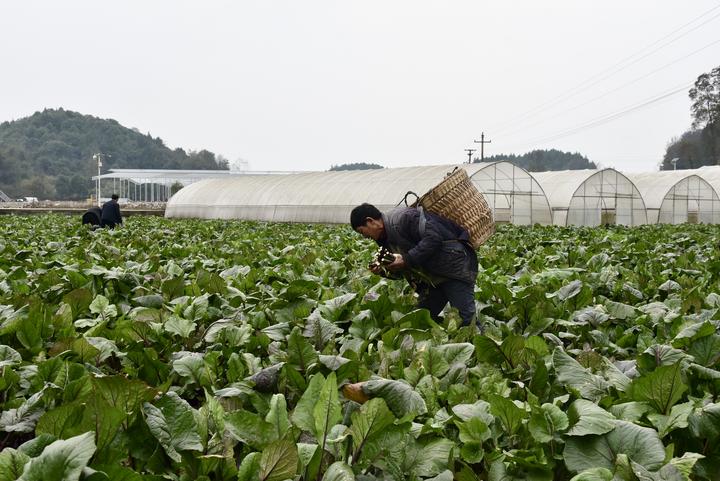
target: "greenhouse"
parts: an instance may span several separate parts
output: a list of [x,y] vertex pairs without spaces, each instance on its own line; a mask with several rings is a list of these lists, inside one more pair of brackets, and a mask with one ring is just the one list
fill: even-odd
[[698,175],[699,171],[695,170],[675,170],[636,174],[627,174],[636,186],[644,199],[648,214],[648,222],[653,223],[677,224],[684,223],[700,223],[715,224],[720,223],[720,199],[716,191],[708,181]]
[[108,173],[91,177],[97,190],[98,179],[101,183],[101,192],[107,193],[106,198],[112,193],[117,193],[120,197],[135,201],[146,202],[166,202],[176,190],[207,178],[225,178],[233,176],[252,175],[281,175],[295,173],[282,171],[244,171],[222,170],[184,170],[162,169],[110,169]]
[[720,197],[720,165],[714,165],[712,166],[704,166],[697,169],[687,171],[696,174],[708,182],[715,190]]
[[518,225],[527,225],[540,224],[547,225],[552,224],[552,214],[548,200],[541,186],[528,171],[509,162],[502,161],[491,163],[481,163],[482,168],[472,175],[471,179],[476,187],[482,192],[493,211],[496,222],[507,222]]
[[[352,208],[364,202],[372,203],[382,210],[389,210],[403,203],[407,192],[421,195],[436,186],[447,174],[457,167],[465,169],[474,184],[484,195],[501,222],[511,222],[524,225],[536,223],[551,224],[551,213],[549,204],[541,187],[528,172],[507,162],[430,166],[349,171],[316,172],[279,176],[263,175],[208,179],[193,184],[179,191],[167,204],[166,217],[229,218],[285,222],[305,222],[346,223]],[[406,202],[413,203],[417,199],[414,195],[409,195]]]
[[645,205],[641,194],[630,179],[616,170],[610,168],[601,170],[573,170],[533,173],[534,177],[547,195],[553,214],[553,224],[558,225],[571,225],[592,226],[616,224],[634,226],[647,223],[647,215]]
[[[184,188],[171,198],[166,207],[166,217],[226,218],[287,222],[348,223],[351,209],[364,202],[372,203],[382,210],[389,210],[402,203],[407,193],[412,192],[421,195],[435,186],[457,166],[451,165],[418,167],[302,173],[290,175],[275,175],[237,176],[229,178],[206,179]],[[480,164],[466,164],[461,166],[470,176],[481,168]],[[412,203],[417,199],[409,194],[407,202]]]

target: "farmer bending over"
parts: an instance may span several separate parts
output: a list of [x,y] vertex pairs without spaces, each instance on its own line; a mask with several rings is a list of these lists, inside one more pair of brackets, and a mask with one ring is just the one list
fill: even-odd
[[117,194],[112,194],[111,199],[102,205],[101,214],[101,226],[106,227],[113,228],[117,225],[123,222],[118,201],[119,198]]
[[464,325],[469,325],[475,316],[474,288],[478,271],[478,262],[476,254],[469,241],[470,237],[467,231],[448,219],[419,208],[404,207],[383,214],[373,205],[364,203],[351,210],[351,227],[366,238],[374,239],[379,246],[387,249],[394,254],[394,260],[385,266],[371,265],[371,272],[382,275],[384,268],[392,272],[401,273],[415,289],[419,297],[418,307],[429,309],[432,319],[439,321],[438,315],[448,302],[459,311]]

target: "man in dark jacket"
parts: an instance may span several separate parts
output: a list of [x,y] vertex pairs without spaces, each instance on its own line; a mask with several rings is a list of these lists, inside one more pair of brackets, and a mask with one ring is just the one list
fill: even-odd
[[122,218],[118,201],[118,194],[113,194],[110,200],[104,203],[101,209],[101,226],[113,228],[117,225],[122,223]]
[[[428,309],[435,320],[447,303],[458,309],[464,325],[470,325],[475,315],[474,289],[478,270],[477,256],[469,241],[469,235],[467,231],[448,219],[418,208],[399,208],[383,214],[373,205],[365,203],[354,208],[351,214],[351,227],[365,237],[375,240],[379,246],[384,247],[394,253],[394,261],[384,267],[390,271],[405,273],[415,287],[419,297],[419,307]],[[420,277],[413,277],[412,272],[418,270],[424,274]],[[371,271],[381,275],[381,268],[375,267]]]

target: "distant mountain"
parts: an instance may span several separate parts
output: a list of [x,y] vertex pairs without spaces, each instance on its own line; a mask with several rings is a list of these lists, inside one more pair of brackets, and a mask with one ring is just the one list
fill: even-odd
[[92,188],[91,176],[97,175],[97,165],[92,155],[99,152],[104,154],[102,173],[112,168],[179,169],[192,169],[215,170],[228,168],[228,161],[206,150],[186,152],[180,148],[172,150],[166,146],[161,139],[123,126],[113,119],[103,119],[62,109],[45,109],[25,118],[0,124],[0,189],[12,197],[32,196],[44,199],[81,199],[87,197]]
[[[598,166],[579,153],[573,153],[565,152],[554,149],[548,150],[535,150],[519,156],[514,154],[508,155],[502,154],[484,158],[484,162],[504,161],[508,161],[529,171],[534,172],[565,170],[596,169]],[[475,162],[480,162],[476,157]]]

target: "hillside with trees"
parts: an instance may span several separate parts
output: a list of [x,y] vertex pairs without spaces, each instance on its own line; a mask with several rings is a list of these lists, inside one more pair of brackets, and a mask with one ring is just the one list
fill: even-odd
[[341,171],[358,170],[379,169],[383,169],[384,167],[378,164],[360,162],[362,163],[351,163],[331,166],[330,171]]
[[[691,109],[693,120],[692,128],[684,133],[679,137],[671,140],[666,150],[660,169],[664,170],[696,168],[707,165],[720,165],[720,66],[715,68],[709,73],[704,73],[698,77],[693,87],[689,92],[689,97],[692,102]],[[672,159],[677,159],[676,165],[673,165]]]
[[43,199],[82,199],[87,197],[92,188],[91,176],[97,175],[97,165],[92,155],[99,152],[105,154],[102,172],[115,168],[174,169],[228,169],[228,160],[207,150],[185,152],[182,148],[173,149],[167,148],[162,139],[123,126],[113,119],[103,119],[62,109],[47,109],[25,118],[0,124],[0,189],[12,197],[33,196]]
[[[578,153],[563,152],[555,149],[549,150],[535,150],[519,156],[514,154],[508,155],[500,154],[485,158],[483,162],[508,161],[529,171],[534,172],[565,170],[594,169],[598,168],[596,164],[590,161],[584,156]],[[481,162],[476,157],[474,163]]]

